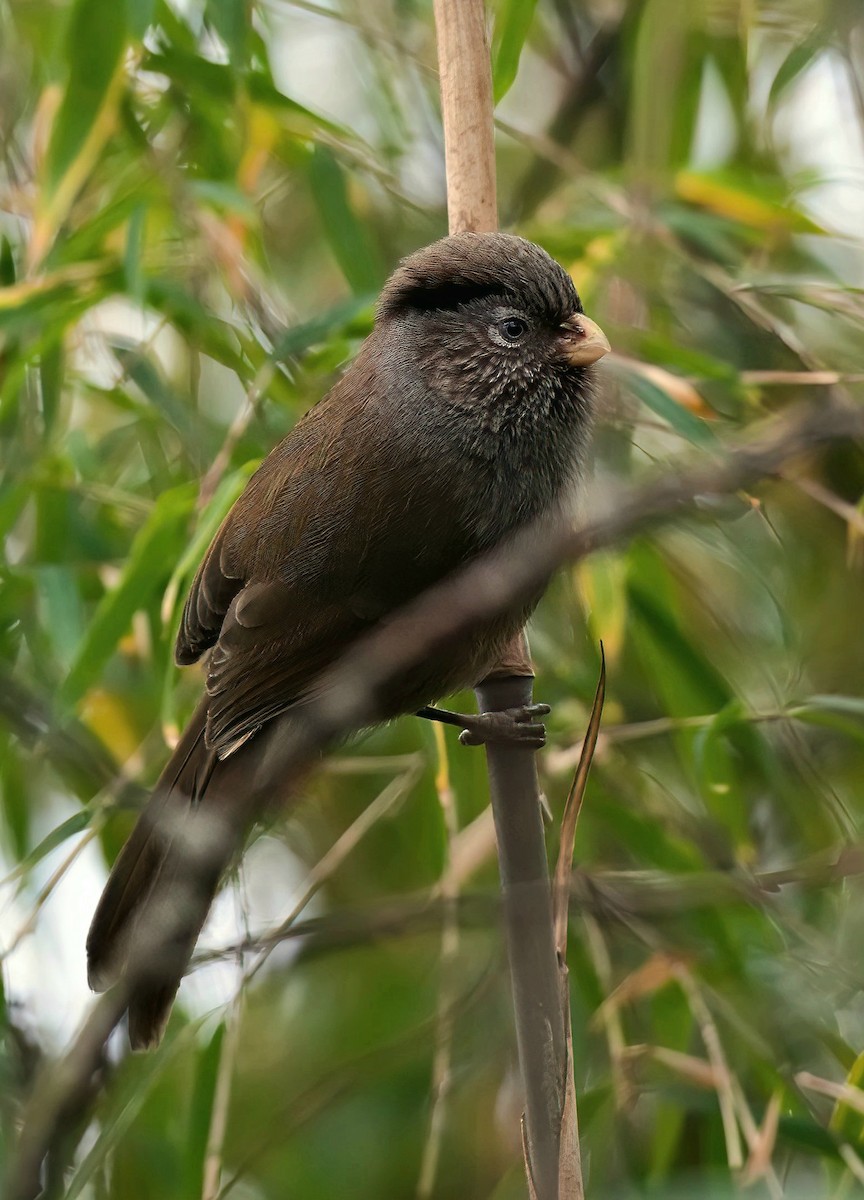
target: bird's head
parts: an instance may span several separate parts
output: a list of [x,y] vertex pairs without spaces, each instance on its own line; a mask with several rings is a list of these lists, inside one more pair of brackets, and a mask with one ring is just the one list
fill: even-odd
[[412,346],[414,362],[424,375],[424,384],[446,401],[481,410],[494,426],[511,416],[540,415],[544,409],[584,411],[590,391],[593,364],[611,349],[599,326],[585,315],[570,275],[540,247],[514,235],[462,233],[442,239],[405,259],[386,283],[378,305],[377,327],[392,346]]

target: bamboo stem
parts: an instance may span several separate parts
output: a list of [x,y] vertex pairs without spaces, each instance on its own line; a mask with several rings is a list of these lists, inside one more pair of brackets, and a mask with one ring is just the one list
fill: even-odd
[[492,85],[484,0],[435,0],[434,4],[444,136],[449,228],[451,233],[467,231],[490,232],[498,228],[495,166]]
[[[559,1164],[567,1056],[561,988],[553,932],[551,894],[534,751],[492,744],[486,746],[491,802],[495,821],[519,1060],[525,1092],[524,1140],[529,1187],[538,1200],[556,1200],[559,1193]],[[435,0],[450,233],[497,231],[492,80],[483,0]],[[491,711],[520,707],[532,702],[533,670],[524,632],[515,639],[493,671],[475,690],[480,710]]]
[[[554,942],[551,893],[534,752],[513,746],[489,744],[486,748],[490,790],[498,847],[500,875],[520,1067],[525,1091],[525,1143],[528,1168],[538,1200],[555,1200],[558,1196],[559,1157],[566,1063],[566,1045],[560,980]],[[532,678],[517,676],[484,680],[475,690],[481,710],[491,711],[531,703]]]

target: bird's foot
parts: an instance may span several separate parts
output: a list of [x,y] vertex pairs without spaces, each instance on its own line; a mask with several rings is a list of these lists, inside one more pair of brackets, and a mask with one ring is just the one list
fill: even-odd
[[460,714],[430,706],[419,711],[417,715],[448,724],[461,726],[460,743],[467,746],[477,746],[492,742],[536,750],[542,748],[546,741],[546,726],[534,719],[546,715],[552,710],[548,704],[532,704],[513,708],[476,714]]
[[546,743],[546,726],[533,718],[547,715],[551,710],[548,704],[532,704],[503,710],[463,716],[463,728],[458,739],[462,745],[476,746],[491,742],[507,744],[540,750]]

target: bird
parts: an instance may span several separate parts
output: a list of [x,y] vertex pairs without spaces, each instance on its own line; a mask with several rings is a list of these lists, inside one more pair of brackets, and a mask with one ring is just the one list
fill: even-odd
[[[191,584],[174,650],[178,666],[206,660],[205,691],[109,875],[87,937],[88,981],[96,992],[126,980],[129,1039],[134,1050],[159,1043],[184,972],[224,871],[242,846],[250,825],[262,815],[261,789],[250,786],[267,753],[314,692],[317,679],[356,641],[433,585],[541,517],[566,513],[584,468],[596,402],[595,364],[611,347],[600,327],[585,314],[571,276],[541,247],[511,233],[460,233],[441,239],[403,259],[382,289],[371,332],[346,372],[262,462],[216,533]],[[533,718],[549,709],[538,705],[516,714],[509,725],[434,708],[434,701],[476,684],[489,672],[539,600],[539,594],[495,615],[396,680],[380,699],[381,721],[412,713],[463,725],[472,741],[508,736],[535,746],[544,734]],[[183,889],[187,871],[176,848],[178,827],[192,814],[211,814],[228,834],[200,871],[197,890]],[[147,943],[147,915],[152,926],[167,925],[163,942]],[[155,962],[141,964],[148,943]]]

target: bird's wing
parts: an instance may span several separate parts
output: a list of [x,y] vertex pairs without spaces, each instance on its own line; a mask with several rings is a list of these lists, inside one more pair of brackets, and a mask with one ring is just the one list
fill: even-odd
[[403,436],[406,401],[401,391],[384,390],[373,333],[349,371],[323,401],[316,405],[262,464],[220,528],[192,584],[175,650],[178,663],[193,662],[209,649],[207,743],[224,757],[273,717],[307,695],[314,680],[362,632],[477,552],[477,531],[454,498],[466,484],[455,473],[476,473],[475,461],[451,462],[443,475],[439,442],[427,432],[432,413],[423,413],[422,436]]
[[302,550],[304,509],[302,497],[294,496],[295,504],[289,503],[301,479],[316,468],[310,463],[311,441],[302,422],[268,456],[255,473],[223,522],[200,565],[189,591],[175,648],[175,660],[182,666],[196,661],[217,642],[232,604],[246,584],[257,576],[265,578],[276,574],[281,559],[288,563]]
[[322,604],[296,588],[273,581],[253,581],[244,587],[230,606],[209,661],[207,678],[208,706],[206,741],[222,758],[234,751],[267,722],[309,694],[314,680],[371,623],[353,610],[350,597],[338,603]]
[[356,457],[365,440],[363,433],[375,413],[368,402],[374,383],[360,356],[349,375],[344,376],[324,400],[309,411],[258,468],[220,527],[199,567],[187,599],[175,648],[175,660],[182,666],[196,661],[219,640],[229,609],[249,581],[291,577],[291,569],[306,559],[313,560],[320,547],[308,546],[309,522],[319,513],[339,506],[352,473],[356,474]]
[[189,594],[175,652],[178,663],[191,663],[209,650],[206,744],[225,757],[269,720],[307,695],[314,680],[350,643],[380,617],[448,570],[461,542],[450,525],[456,519],[454,506],[445,503],[440,514],[435,497],[441,494],[437,460],[429,469],[435,478],[423,478],[394,447],[386,420],[381,422],[372,375],[365,371],[361,355],[349,374],[322,403],[312,409],[260,467],[222,525],[200,567]]

